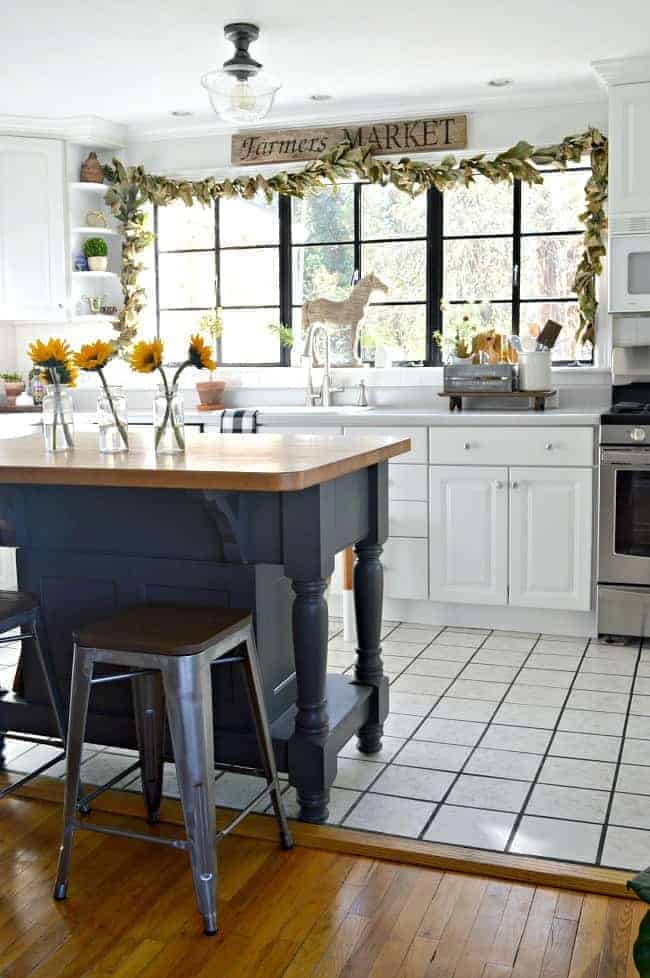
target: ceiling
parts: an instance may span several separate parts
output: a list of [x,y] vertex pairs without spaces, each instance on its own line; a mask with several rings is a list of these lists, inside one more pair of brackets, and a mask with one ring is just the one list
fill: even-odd
[[[192,111],[194,119],[211,117],[206,95],[198,82],[201,74],[230,56],[232,49],[223,36],[223,24],[233,20],[250,20],[259,24],[263,33],[251,53],[284,83],[269,120],[301,121],[317,113],[323,118],[397,106],[406,113],[424,104],[446,106],[487,96],[508,101],[516,93],[581,97],[600,92],[589,62],[593,60],[644,54],[650,45],[650,4],[645,0],[547,0],[541,4],[519,0],[469,0],[434,4],[429,0],[355,0],[273,0],[210,0],[111,0],[110,5],[78,0],[23,0],[4,4],[0,37],[0,115],[61,117],[92,115],[135,126],[169,118],[172,110]],[[488,88],[487,80],[497,77],[512,77],[514,85],[500,90]],[[307,97],[317,92],[332,95],[332,101],[317,105]]]

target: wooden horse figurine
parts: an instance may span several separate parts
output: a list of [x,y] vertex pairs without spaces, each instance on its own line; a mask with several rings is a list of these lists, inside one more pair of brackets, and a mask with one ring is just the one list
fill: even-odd
[[349,327],[350,331],[351,364],[360,364],[357,354],[357,336],[359,327],[372,293],[378,291],[388,292],[388,287],[372,272],[354,285],[348,298],[344,300],[336,301],[325,298],[319,298],[306,301],[302,307],[302,316],[303,334],[305,338],[305,351],[311,350],[311,336],[314,324],[330,324]]

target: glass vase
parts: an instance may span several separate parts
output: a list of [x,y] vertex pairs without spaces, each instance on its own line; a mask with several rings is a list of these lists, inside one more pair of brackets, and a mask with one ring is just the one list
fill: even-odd
[[53,452],[65,451],[74,447],[74,413],[72,397],[70,390],[58,384],[49,384],[46,389],[42,404],[42,421],[46,452]]
[[128,451],[128,426],[127,403],[121,387],[110,386],[101,390],[98,396],[97,407],[97,418],[99,430],[99,452],[111,454]]
[[155,444],[155,451],[159,454],[178,454],[185,452],[184,409],[183,398],[176,386],[168,388],[164,385],[159,385],[155,396],[153,410],[153,417]]

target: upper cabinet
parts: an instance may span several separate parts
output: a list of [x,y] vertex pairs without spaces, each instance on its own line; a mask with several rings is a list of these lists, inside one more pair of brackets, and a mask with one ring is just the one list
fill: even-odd
[[64,180],[64,144],[58,140],[0,136],[0,320],[62,320],[66,318],[66,286]]
[[650,215],[650,169],[647,162],[650,157],[650,82],[616,85],[610,87],[610,162],[609,207],[612,218],[612,230],[622,234],[636,229],[617,225],[617,216]]

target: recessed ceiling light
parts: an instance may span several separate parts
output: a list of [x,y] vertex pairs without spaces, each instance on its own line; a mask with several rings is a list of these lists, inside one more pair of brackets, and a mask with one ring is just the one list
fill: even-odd
[[316,102],[322,102],[327,101],[332,99],[331,95],[323,93],[317,93],[309,96],[309,99]]
[[176,109],[178,110],[171,110],[170,115],[174,117],[190,117],[194,113],[188,110]]
[[492,87],[499,88],[505,87],[509,86],[513,84],[513,80],[511,78],[507,78],[495,78],[488,81],[488,85]]

